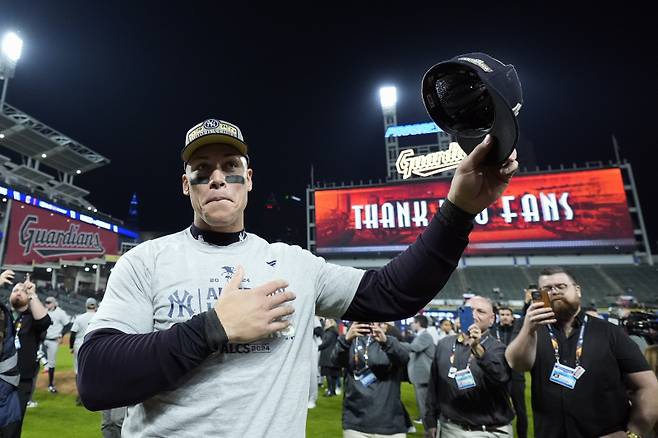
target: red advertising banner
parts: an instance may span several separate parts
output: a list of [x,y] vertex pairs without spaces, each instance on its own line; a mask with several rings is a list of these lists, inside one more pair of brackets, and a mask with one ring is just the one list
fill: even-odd
[[71,260],[91,259],[118,252],[118,235],[110,231],[43,209],[29,205],[16,202],[12,205],[9,229],[7,235],[7,244],[4,264],[27,264],[47,262],[55,262],[60,259]]
[[[614,250],[630,250],[636,245],[620,168],[603,169],[515,176],[505,193],[491,206],[477,216],[466,254],[476,254],[595,251]],[[319,254],[343,253],[400,252],[410,245],[427,225],[448,193],[450,181],[418,182],[363,188],[315,190],[316,248]]]

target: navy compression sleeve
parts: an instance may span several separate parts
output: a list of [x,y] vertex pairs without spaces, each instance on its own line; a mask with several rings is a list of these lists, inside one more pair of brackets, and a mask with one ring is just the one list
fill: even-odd
[[186,322],[175,324],[170,329],[146,334],[128,334],[112,329],[98,329],[88,334],[78,353],[79,371],[77,378],[78,389],[83,404],[90,410],[102,410],[135,404],[143,401],[162,391],[174,388],[179,379],[213,353],[229,342],[228,338],[216,314],[214,309],[195,316]]
[[423,307],[432,300],[445,284],[456,267],[462,254],[468,243],[468,236],[473,227],[474,215],[465,212],[446,200],[428,226],[412,245],[382,268],[378,270],[370,270],[365,273],[359,285],[354,298],[343,318],[354,321],[385,321],[398,320],[415,315]]

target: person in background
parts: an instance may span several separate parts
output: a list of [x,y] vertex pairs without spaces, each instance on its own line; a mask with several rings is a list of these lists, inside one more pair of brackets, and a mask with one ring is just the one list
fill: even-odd
[[[320,353],[319,348],[313,348],[311,352],[312,356],[311,360],[313,365],[310,373],[311,383],[309,393],[308,409],[315,409],[318,396],[318,391],[321,380],[321,376],[319,370],[319,365]],[[321,319],[315,315],[314,319],[313,336],[313,340],[316,346],[319,347],[322,343],[322,337],[324,332]]]
[[17,341],[15,346],[18,351],[18,366],[20,377],[18,389],[21,411],[21,425],[18,430],[19,437],[22,423],[35,378],[38,371],[38,363],[36,359],[37,350],[41,337],[52,323],[46,307],[40,301],[36,292],[36,287],[27,273],[24,282],[15,283],[10,296],[10,301],[12,308]]
[[353,322],[345,335],[339,337],[332,351],[331,360],[335,366],[346,368],[345,390],[343,402],[343,438],[368,438],[381,437],[404,438],[408,429],[404,409],[400,397],[400,387],[402,371],[409,359],[409,355],[396,338],[385,333],[386,324]]
[[535,437],[540,438],[601,437],[642,437],[650,431],[658,418],[658,381],[638,347],[621,328],[603,320],[586,315],[581,306],[581,287],[573,274],[561,267],[543,269],[538,280],[539,290],[550,297],[550,307],[540,301],[534,302],[529,306],[520,332],[507,348],[505,355],[510,367],[519,372],[531,371],[532,380],[532,400]]
[[[525,400],[525,375],[512,370],[509,385],[509,391],[516,416],[516,434],[517,438],[527,438],[527,432],[528,424]],[[506,346],[510,344],[518,332],[519,328],[511,308],[507,306],[500,306],[498,310],[499,321],[493,330],[497,339]]]
[[[76,377],[78,373],[78,360],[77,362],[78,351],[83,342],[89,322],[96,312],[97,308],[97,301],[93,298],[88,298],[85,304],[86,312],[76,316],[70,332],[69,345],[70,351],[73,356],[73,366]],[[76,401],[76,405],[82,405],[78,394]]]
[[409,361],[407,367],[409,380],[413,384],[420,418],[413,421],[418,424],[422,423],[422,419],[425,413],[425,408],[428,384],[430,379],[430,372],[435,350],[435,345],[431,336],[427,331],[428,321],[424,315],[416,315],[412,324],[412,328],[416,332],[416,336],[411,343],[402,343],[402,345],[410,354]]
[[46,367],[48,371],[49,380],[48,391],[52,393],[57,393],[54,380],[55,376],[56,356],[59,345],[62,343],[64,327],[71,322],[70,316],[62,309],[58,307],[58,303],[54,296],[48,296],[45,301],[52,324],[48,328],[45,339],[43,343],[46,353],[47,363]]
[[423,418],[427,438],[443,438],[470,437],[494,438],[513,437],[511,424],[514,414],[509,399],[508,387],[511,371],[505,360],[505,345],[489,330],[495,321],[494,305],[489,299],[475,295],[467,303],[472,309],[474,322],[468,329],[466,334],[453,335],[446,337],[439,342],[432,365],[431,377],[428,390],[426,414]]
[[438,343],[439,339],[439,333],[435,324],[435,320],[431,316],[427,316],[428,320],[428,326],[427,331],[432,337],[433,341],[435,345]]
[[453,322],[449,319],[445,318],[440,321],[439,328],[440,328],[439,333],[439,340],[440,340],[447,336],[453,335],[455,334]]
[[327,385],[327,389],[324,396],[329,397],[337,395],[336,390],[337,381],[340,375],[340,368],[335,365],[331,360],[331,356],[333,349],[338,337],[337,323],[334,319],[328,318],[324,322],[324,331],[322,339],[322,343],[318,348],[320,351],[320,357],[319,362],[321,369],[321,376],[326,377]]
[[[14,323],[11,311],[5,304],[0,302],[0,438],[19,436],[19,429],[21,421],[21,407],[17,389],[20,381],[20,377],[17,364],[16,337]],[[13,284],[14,274],[12,270],[5,270],[0,275],[0,287]]]

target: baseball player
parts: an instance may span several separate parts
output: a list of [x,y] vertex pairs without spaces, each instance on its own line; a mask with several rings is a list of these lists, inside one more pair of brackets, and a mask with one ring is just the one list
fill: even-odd
[[331,264],[301,248],[280,243],[270,243],[244,230],[244,211],[254,182],[248,147],[239,128],[231,123],[209,118],[188,131],[182,155],[185,170],[181,177],[183,195],[189,197],[194,214],[193,225],[179,232],[143,243],[121,257],[109,278],[103,305],[90,323],[85,340],[79,351],[78,385],[83,403],[92,411],[130,405],[121,436],[304,437],[312,360],[314,315],[363,321],[389,321],[409,317],[434,298],[455,268],[466,245],[474,216],[500,196],[518,167],[515,152],[503,165],[485,167],[482,160],[493,144],[488,137],[459,165],[446,201],[415,243],[381,269],[367,271]]
[[57,393],[54,381],[56,362],[56,356],[59,345],[62,343],[64,327],[71,322],[71,318],[63,309],[59,308],[55,297],[51,296],[46,298],[45,302],[48,313],[53,323],[48,328],[45,339],[42,343],[45,350],[47,362],[46,367],[48,371],[49,382],[48,387],[48,391],[52,393]]
[[[85,313],[77,315],[71,328],[69,343],[70,350],[73,355],[73,364],[76,377],[78,373],[78,352],[83,342],[89,323],[96,313],[98,306],[98,301],[91,297],[86,300],[85,307],[87,308]],[[125,414],[125,407],[119,407],[113,409],[103,410],[101,420],[101,431],[104,438],[120,438],[122,425]],[[77,406],[82,404],[79,395],[76,400]]]
[[89,323],[92,318],[96,313],[98,304],[96,299],[90,297],[85,302],[86,312],[76,316],[70,331],[69,346],[71,354],[73,354],[73,365],[76,376],[78,372],[77,359],[78,351],[83,342]]

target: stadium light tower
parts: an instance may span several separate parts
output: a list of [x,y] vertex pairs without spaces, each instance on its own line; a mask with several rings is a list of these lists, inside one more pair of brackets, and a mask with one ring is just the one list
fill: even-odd
[[23,45],[23,40],[14,32],[9,31],[5,33],[2,39],[0,47],[0,79],[3,79],[3,87],[0,96],[0,112],[4,112],[4,105],[9,78],[13,78],[16,65],[21,56]]
[[[380,97],[380,102],[383,114],[385,134],[389,127],[397,125],[396,105],[397,103],[397,89],[393,86],[380,87],[379,93]],[[385,137],[386,158],[387,166],[387,180],[395,180],[399,179],[395,165],[399,151],[399,147],[398,138],[393,136]]]

